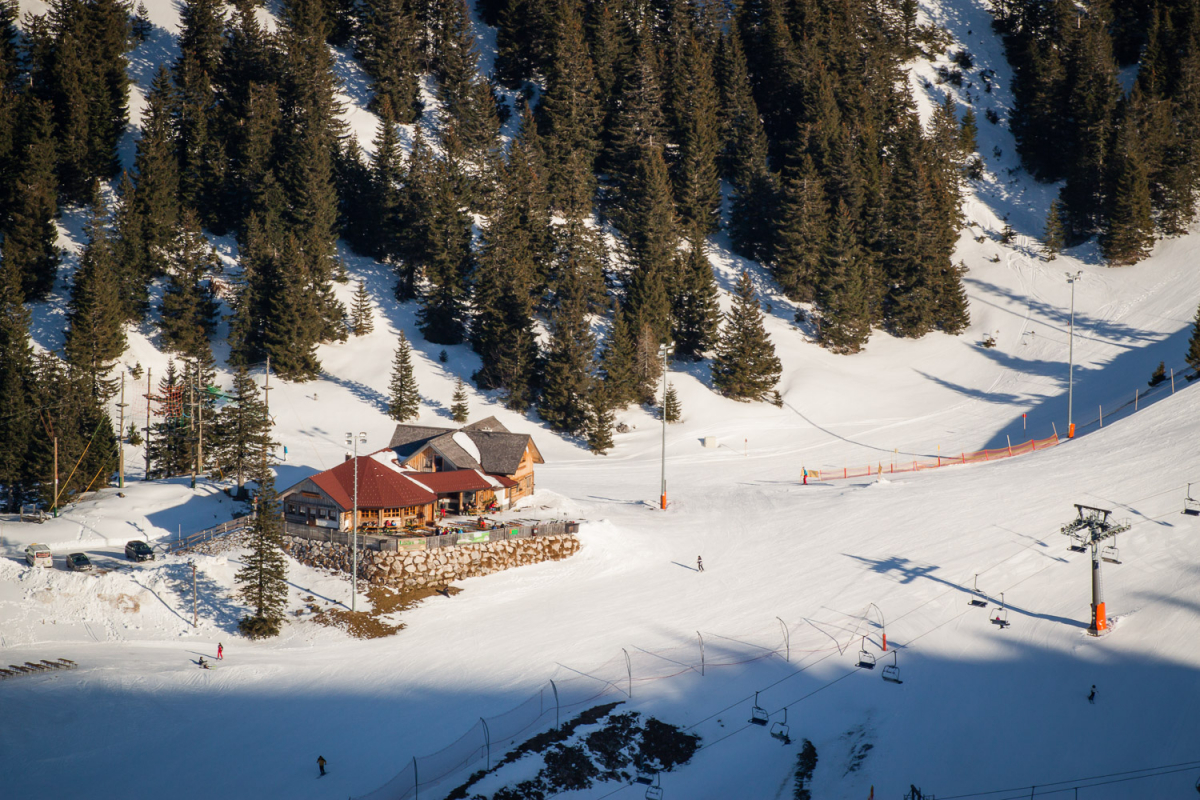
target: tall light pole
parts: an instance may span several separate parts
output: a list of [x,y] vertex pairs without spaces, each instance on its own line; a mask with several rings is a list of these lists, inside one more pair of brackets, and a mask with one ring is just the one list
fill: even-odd
[[357,447],[359,443],[366,443],[366,432],[360,432],[356,435],[349,431],[345,438],[345,444],[353,446],[353,454],[352,467],[354,474],[354,494],[352,516],[352,612],[356,612],[357,582],[357,539],[358,517],[358,480]]
[[670,342],[660,346],[661,353],[663,360],[663,375],[662,426],[662,455],[661,488],[661,510],[667,510],[667,493],[665,475],[665,439],[667,420],[667,411],[666,404],[667,388],[668,356],[671,349]]
[[1073,413],[1073,323],[1074,313],[1075,283],[1082,278],[1082,270],[1075,273],[1066,273],[1066,277],[1071,287],[1070,318],[1069,327],[1069,377],[1068,400],[1068,438],[1072,440],[1074,436]]

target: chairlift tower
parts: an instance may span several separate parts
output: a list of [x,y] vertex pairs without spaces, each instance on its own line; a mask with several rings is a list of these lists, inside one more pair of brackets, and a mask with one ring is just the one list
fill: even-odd
[[[1091,555],[1092,595],[1092,616],[1088,631],[1091,636],[1103,636],[1108,630],[1102,584],[1100,543],[1130,529],[1130,524],[1126,521],[1110,520],[1111,510],[1078,504],[1074,504],[1077,511],[1077,518],[1061,528],[1060,532],[1072,538],[1070,549],[1077,552],[1083,552],[1090,548]],[[1115,563],[1120,563],[1115,556],[1115,547],[1108,547],[1104,550],[1113,550],[1113,558],[1104,558]]]

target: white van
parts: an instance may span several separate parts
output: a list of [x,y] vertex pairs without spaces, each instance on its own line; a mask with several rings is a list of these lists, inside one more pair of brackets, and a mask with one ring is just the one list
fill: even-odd
[[48,546],[43,544],[33,543],[26,547],[25,552],[25,556],[27,563],[31,566],[46,567],[48,568],[53,566],[52,555]]

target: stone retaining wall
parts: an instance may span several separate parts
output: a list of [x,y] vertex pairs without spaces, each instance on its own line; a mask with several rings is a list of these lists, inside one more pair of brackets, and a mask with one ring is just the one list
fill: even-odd
[[[417,587],[446,584],[456,580],[490,574],[514,567],[566,558],[579,550],[580,542],[574,534],[522,538],[412,552],[382,552],[359,549],[359,577],[373,584],[400,587]],[[351,572],[351,549],[343,545],[284,536],[284,550],[295,559],[309,566]]]

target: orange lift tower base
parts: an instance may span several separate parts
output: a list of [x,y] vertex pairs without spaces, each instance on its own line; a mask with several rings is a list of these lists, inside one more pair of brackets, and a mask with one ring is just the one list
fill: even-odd
[[[1061,533],[1070,537],[1072,541],[1069,549],[1078,553],[1090,550],[1092,586],[1091,622],[1088,629],[1089,635],[1102,636],[1109,631],[1103,592],[1100,543],[1128,530],[1130,526],[1127,521],[1110,521],[1111,510],[1076,504],[1077,518],[1060,529]],[[1104,560],[1120,562],[1106,556]],[[1113,552],[1116,548],[1104,548]]]

